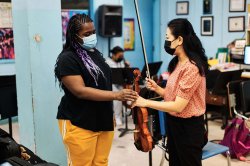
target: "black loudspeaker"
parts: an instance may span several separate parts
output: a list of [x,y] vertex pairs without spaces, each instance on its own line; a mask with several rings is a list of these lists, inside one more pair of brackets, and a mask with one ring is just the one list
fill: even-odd
[[98,12],[98,31],[100,36],[105,37],[118,37],[122,36],[122,6],[107,5],[103,5],[99,7]]

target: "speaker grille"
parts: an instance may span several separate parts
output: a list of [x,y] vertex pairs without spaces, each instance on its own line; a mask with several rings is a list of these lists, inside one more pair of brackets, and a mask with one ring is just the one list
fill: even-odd
[[98,31],[99,35],[103,36],[104,37],[117,37],[122,36],[122,6],[115,6],[103,5],[99,7],[98,14]]
[[105,32],[104,30],[105,35],[110,36],[121,36],[122,34],[122,17],[120,16],[113,16],[115,15],[111,16],[107,15],[105,17]]

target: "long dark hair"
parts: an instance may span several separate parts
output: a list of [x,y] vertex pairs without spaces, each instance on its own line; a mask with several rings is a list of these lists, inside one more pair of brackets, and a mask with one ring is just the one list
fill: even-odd
[[[191,63],[195,64],[198,68],[201,76],[206,76],[208,69],[207,56],[205,55],[205,51],[201,43],[201,42],[194,31],[194,30],[191,24],[187,19],[182,19],[181,18],[172,20],[168,23],[168,27],[172,33],[172,35],[177,39],[180,35],[183,39],[183,46],[184,50],[188,57]],[[176,55],[170,62],[168,67],[168,71],[171,73],[173,72],[178,62],[178,58]]]
[[[82,29],[82,25],[85,23],[89,23],[94,21],[87,15],[85,14],[76,14],[70,18],[67,28],[66,35],[66,42],[63,48],[63,50],[70,49],[72,50],[79,56],[83,63],[86,68],[87,69],[97,85],[98,85],[98,81],[99,75],[102,75],[105,79],[105,76],[101,69],[96,65],[88,54],[86,50],[82,47],[77,39],[77,36],[78,32]],[[56,62],[55,69],[55,74],[59,81],[61,81],[59,78],[59,72],[57,67],[57,63]],[[57,61],[58,63],[58,58]]]

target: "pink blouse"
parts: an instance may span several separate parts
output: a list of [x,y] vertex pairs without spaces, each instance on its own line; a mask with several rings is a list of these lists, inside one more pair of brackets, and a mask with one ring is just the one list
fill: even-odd
[[205,77],[202,77],[199,73],[197,66],[193,64],[189,61],[188,61],[184,64],[178,64],[173,72],[169,76],[165,90],[164,99],[166,101],[175,101],[175,100],[177,96],[181,98],[185,99],[189,101],[187,105],[182,112],[178,113],[173,112],[169,113],[173,116],[184,118],[188,118],[194,116],[199,116],[205,113],[206,105],[205,106],[206,81]]

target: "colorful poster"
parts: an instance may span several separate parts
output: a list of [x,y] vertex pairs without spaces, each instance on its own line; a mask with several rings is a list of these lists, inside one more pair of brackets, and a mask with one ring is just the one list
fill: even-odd
[[128,51],[134,50],[135,46],[135,32],[134,23],[134,19],[124,19],[124,48],[127,52]]
[[62,16],[62,31],[63,35],[62,33],[63,39],[63,44],[67,43],[66,42],[66,35],[67,27],[69,20],[72,16],[76,14],[80,14],[85,13],[83,14],[88,14],[88,10],[62,10],[61,14]]
[[1,4],[0,2],[0,63],[14,63],[15,56],[14,51],[14,41],[13,37],[12,20],[11,3],[6,3],[2,2]]
[[6,60],[14,60],[15,58],[14,49],[13,32],[12,28],[1,28],[0,31],[0,62],[1,60],[5,60],[6,63]]

